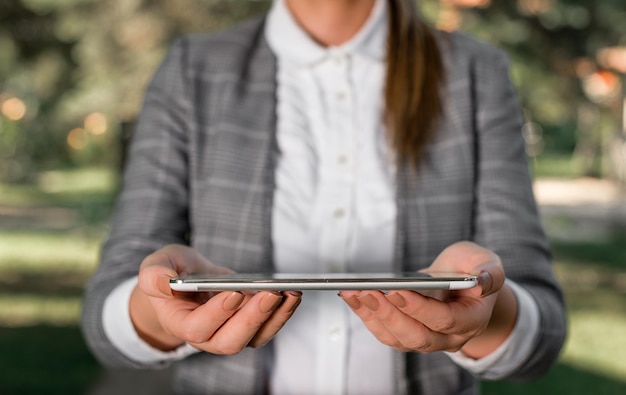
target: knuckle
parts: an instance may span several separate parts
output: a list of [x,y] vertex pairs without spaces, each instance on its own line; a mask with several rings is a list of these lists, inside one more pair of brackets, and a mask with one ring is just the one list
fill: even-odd
[[269,338],[268,340],[260,341],[253,341],[248,344],[248,347],[256,349],[257,348],[263,347],[265,345],[269,342]]
[[399,345],[391,346],[394,350],[402,352],[410,352],[414,351],[406,347],[401,344],[397,344]]
[[386,326],[393,326],[397,323],[398,319],[398,315],[396,313],[395,315],[393,311],[385,311],[387,312],[382,312],[378,315],[377,319]]
[[451,332],[456,328],[457,324],[457,323],[454,317],[450,316],[445,316],[447,317],[443,317],[436,322],[433,326],[432,330],[442,333],[447,333]]
[[203,342],[207,341],[207,337],[201,333],[193,331],[186,331],[183,333],[182,340],[183,340],[189,343],[196,344],[205,343]]
[[458,344],[453,344],[446,348],[445,352],[455,353],[461,350],[464,344],[465,343],[462,343]]
[[461,328],[457,328],[455,334],[460,337],[467,339],[466,342],[470,339],[478,336],[484,333],[487,328],[487,323],[479,325],[468,325]]
[[447,345],[445,348],[445,351],[450,352],[455,352],[460,351],[471,338],[470,337],[462,336],[451,336]]
[[432,342],[426,337],[415,337],[407,339],[403,345],[412,350],[416,351],[425,352],[429,352],[432,346]]
[[221,342],[217,342],[214,346],[214,352],[215,354],[226,355],[234,355],[239,353],[243,350],[244,346],[242,345],[230,343]]
[[398,339],[390,335],[380,335],[378,338],[379,341],[385,345],[390,347],[397,348],[401,348],[402,344],[398,341]]

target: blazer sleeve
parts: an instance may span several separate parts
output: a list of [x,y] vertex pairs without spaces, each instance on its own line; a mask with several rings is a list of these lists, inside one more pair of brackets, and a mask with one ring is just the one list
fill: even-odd
[[187,148],[189,121],[191,114],[188,86],[185,76],[185,39],[179,39],[173,46],[154,76],[147,90],[142,111],[133,137],[123,178],[121,191],[114,210],[109,237],[102,247],[100,265],[88,284],[84,297],[81,325],[86,342],[98,360],[107,367],[158,367],[158,365],[145,366],[130,360],[117,351],[104,334],[102,322],[102,312],[104,301],[113,289],[125,280],[137,274],[140,263],[147,255],[165,245],[173,243],[186,243],[189,231],[188,210],[188,161]]
[[521,134],[523,119],[516,93],[510,80],[508,59],[502,51],[491,48],[474,62],[474,72],[477,140],[476,147],[476,199],[474,229],[475,241],[493,250],[501,257],[507,276],[528,291],[536,301],[540,316],[540,331],[535,348],[530,357],[509,379],[522,381],[533,379],[545,373],[551,367],[558,357],[566,335],[566,325],[564,300],[551,264],[551,253],[541,222],[534,196],[524,141]]

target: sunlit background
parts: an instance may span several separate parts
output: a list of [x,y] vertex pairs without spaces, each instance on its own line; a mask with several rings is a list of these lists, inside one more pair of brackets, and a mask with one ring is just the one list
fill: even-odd
[[[268,9],[268,0],[0,0],[0,394],[91,394],[122,393],[115,386],[141,374],[109,374],[99,367],[85,347],[77,326],[83,287],[95,267],[124,160],[124,153],[147,83],[172,39],[181,33],[216,30]],[[418,2],[427,18],[441,30],[461,30],[506,49],[512,61],[512,74],[526,113],[524,132],[544,221],[554,249],[556,269],[566,292],[571,332],[559,363],[548,376],[533,384],[485,383],[485,394],[555,394],[626,394],[626,184],[626,100],[626,1],[618,0],[589,1],[585,0],[423,0]]]

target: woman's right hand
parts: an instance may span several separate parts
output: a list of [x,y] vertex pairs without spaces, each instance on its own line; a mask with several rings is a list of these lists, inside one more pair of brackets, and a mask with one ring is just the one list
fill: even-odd
[[265,291],[252,294],[239,292],[227,291],[216,293],[202,292],[192,293],[172,291],[169,286],[169,280],[186,273],[199,272],[209,274],[219,274],[232,273],[229,269],[213,264],[192,248],[180,245],[170,245],[159,250],[148,256],[141,264],[138,283],[131,296],[129,310],[132,322],[139,336],[155,348],[165,351],[172,350],[186,343],[198,349],[215,354],[236,354],[248,346],[259,347],[270,341],[292,315],[301,300],[301,292],[286,292],[282,293]]

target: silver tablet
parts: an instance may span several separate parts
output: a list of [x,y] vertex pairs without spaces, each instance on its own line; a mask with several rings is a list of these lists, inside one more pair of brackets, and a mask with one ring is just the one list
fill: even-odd
[[226,291],[230,290],[239,291],[245,290],[254,291],[268,290],[281,291],[298,290],[296,291],[311,290],[429,290],[435,289],[442,290],[456,290],[472,288],[478,284],[477,276],[455,273],[424,273],[413,272],[409,273],[347,273],[325,274],[288,274],[284,273],[272,274],[240,274],[213,276],[201,275],[191,275],[170,280],[170,286],[173,290],[193,292],[200,291]]

